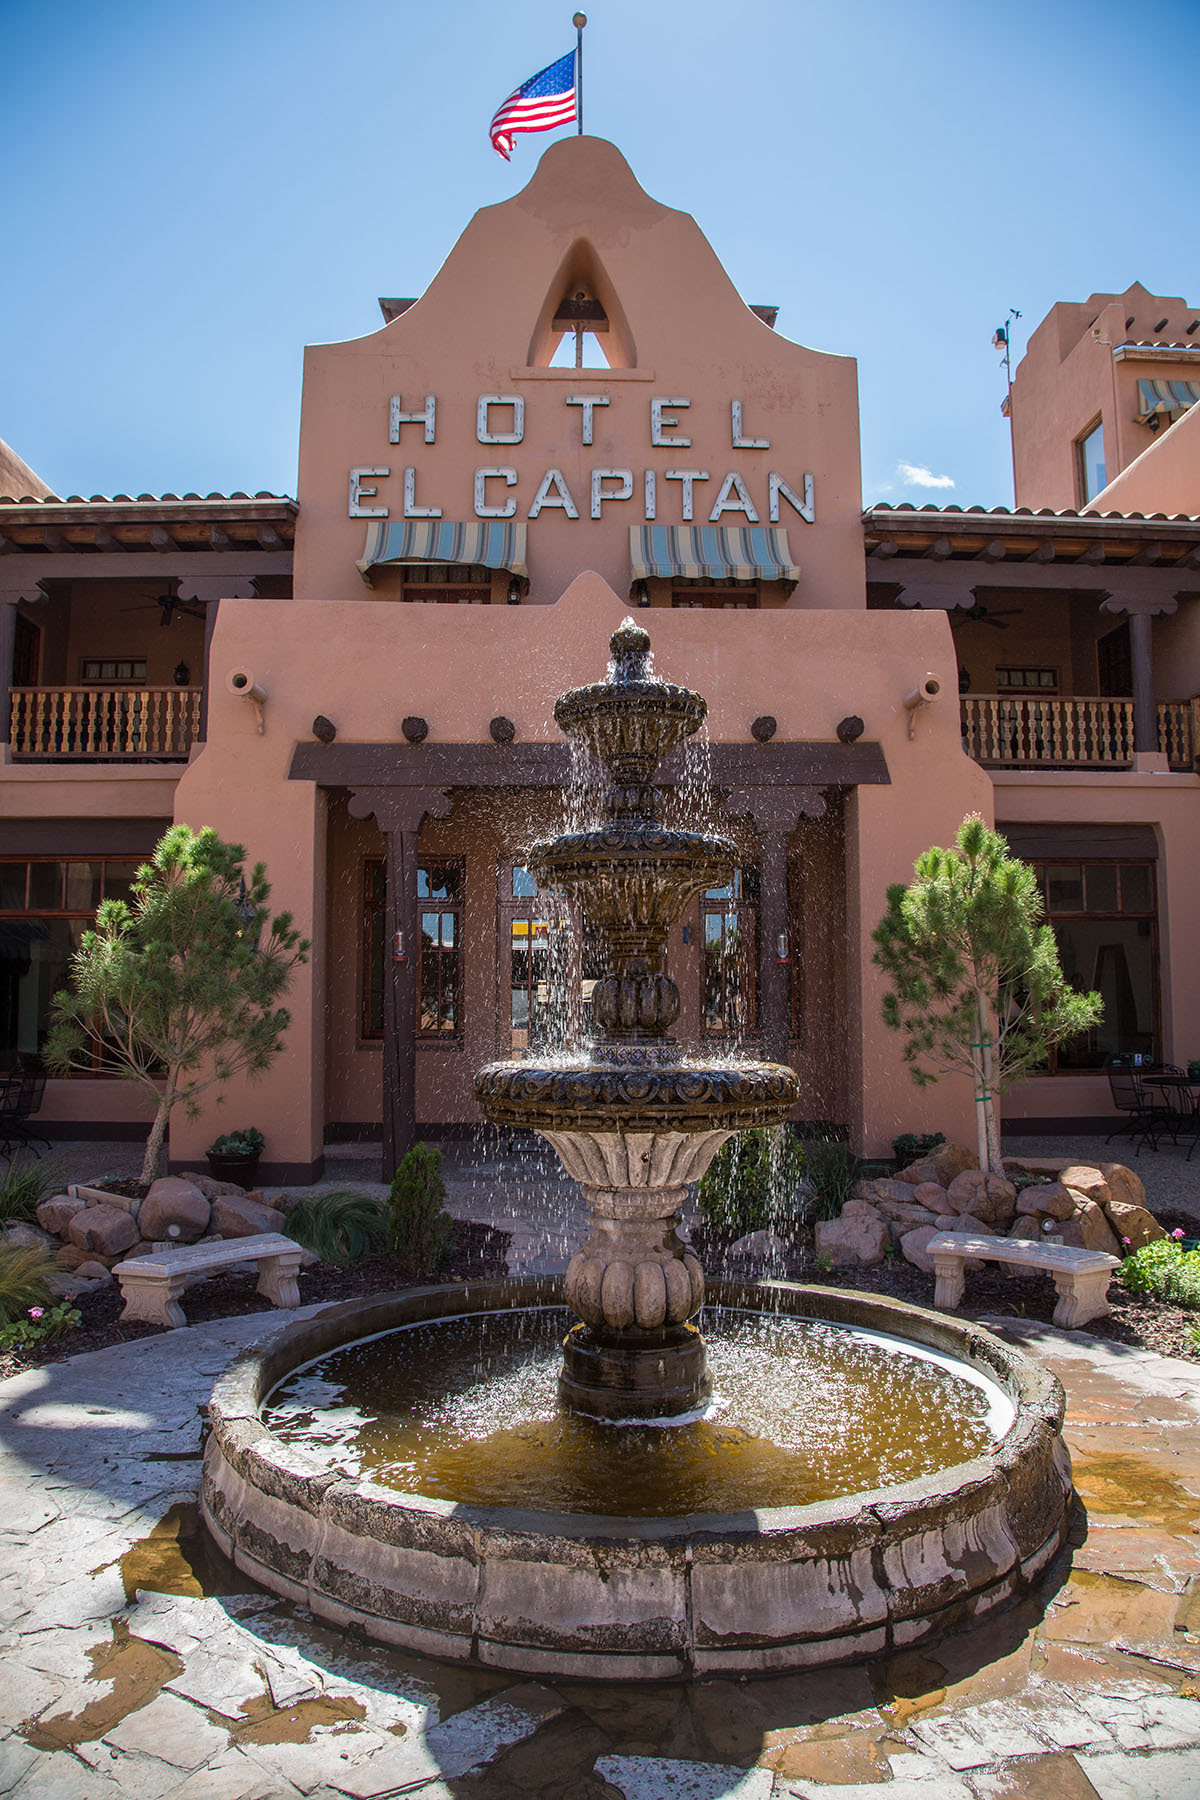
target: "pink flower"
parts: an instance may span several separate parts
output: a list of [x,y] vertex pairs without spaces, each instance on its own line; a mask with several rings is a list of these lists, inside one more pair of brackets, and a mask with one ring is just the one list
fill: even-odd
[[1131,1240],[1127,1237],[1122,1236],[1121,1241],[1123,1245],[1127,1246],[1127,1247],[1131,1245]]
[[31,1319],[39,1319],[43,1317],[44,1313],[44,1309],[40,1307],[29,1308],[28,1315]]
[[1178,1240],[1182,1240],[1185,1236],[1184,1228],[1175,1228],[1171,1233],[1172,1238]]

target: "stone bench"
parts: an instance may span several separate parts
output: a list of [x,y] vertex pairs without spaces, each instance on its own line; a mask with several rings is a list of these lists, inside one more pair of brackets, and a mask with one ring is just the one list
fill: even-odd
[[1052,1321],[1062,1328],[1078,1328],[1093,1319],[1108,1314],[1107,1290],[1112,1273],[1119,1265],[1118,1259],[1103,1252],[1041,1242],[945,1231],[930,1238],[925,1251],[933,1260],[936,1278],[935,1307],[954,1311],[961,1303],[964,1290],[964,1265],[969,1261],[988,1260],[1051,1273],[1059,1295]]
[[135,1257],[114,1266],[113,1272],[120,1284],[123,1302],[122,1321],[136,1320],[175,1328],[187,1324],[180,1298],[188,1281],[198,1276],[252,1261],[257,1263],[259,1274],[257,1291],[279,1308],[291,1308],[301,1304],[297,1279],[303,1253],[302,1247],[292,1239],[272,1233],[177,1247]]

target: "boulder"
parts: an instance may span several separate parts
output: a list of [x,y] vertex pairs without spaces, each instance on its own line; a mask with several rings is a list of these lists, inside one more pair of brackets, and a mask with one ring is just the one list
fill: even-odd
[[1102,1173],[1097,1167],[1090,1165],[1073,1164],[1064,1168],[1058,1178],[1063,1186],[1102,1206],[1111,1196],[1110,1188]]
[[1077,1203],[1076,1198],[1061,1182],[1040,1183],[1022,1190],[1017,1197],[1016,1213],[1048,1216],[1056,1220],[1066,1220],[1073,1216]]
[[285,1223],[285,1216],[277,1210],[253,1202],[245,1195],[220,1197],[212,1203],[210,1229],[217,1236],[224,1239],[281,1232]]
[[210,1176],[191,1171],[183,1171],[177,1179],[185,1181],[195,1188],[209,1201],[228,1196],[233,1197],[241,1197],[245,1191],[237,1184],[218,1180]]
[[928,1181],[948,1188],[955,1177],[966,1170],[979,1167],[977,1155],[961,1145],[950,1143],[941,1146],[935,1151],[898,1172],[896,1178],[915,1186]]
[[890,1178],[877,1178],[855,1182],[852,1192],[855,1197],[872,1205],[881,1207],[891,1204],[911,1205],[913,1198],[913,1185],[904,1181]]
[[55,1259],[56,1266],[62,1271],[73,1272],[84,1261],[88,1260],[95,1253],[82,1250],[76,1245],[68,1243],[63,1245],[58,1249]]
[[902,1232],[906,1230],[928,1225],[932,1226],[937,1215],[927,1207],[914,1204],[906,1207],[897,1206],[880,1209],[881,1214],[889,1223],[892,1228],[892,1236],[896,1236],[897,1229]]
[[38,1206],[36,1215],[39,1225],[50,1234],[60,1238],[65,1237],[72,1219],[87,1208],[87,1201],[60,1194],[46,1199]]
[[1111,1200],[1144,1208],[1146,1204],[1145,1186],[1139,1176],[1125,1165],[1103,1163],[1098,1166],[1109,1188]]
[[1071,1165],[1072,1159],[1060,1157],[1004,1157],[1003,1162],[1004,1171],[1010,1178],[1020,1175],[1033,1176],[1049,1180],[1057,1180],[1063,1168]]
[[0,1240],[6,1246],[20,1248],[37,1248],[49,1253],[56,1252],[59,1247],[57,1239],[46,1231],[24,1221],[11,1221],[0,1227]]
[[938,1235],[934,1227],[924,1226],[908,1231],[901,1237],[899,1246],[905,1259],[919,1269],[928,1274],[934,1274],[934,1262],[926,1247],[931,1238]]
[[916,1185],[913,1191],[912,1198],[916,1203],[925,1207],[936,1215],[951,1210],[946,1204],[946,1189],[936,1182],[923,1182]]
[[973,1214],[964,1213],[955,1215],[946,1229],[952,1232],[990,1236],[1004,1235],[992,1225]]
[[879,1215],[852,1214],[848,1217],[844,1215],[838,1219],[818,1222],[815,1229],[815,1249],[818,1257],[827,1256],[835,1267],[875,1266],[882,1262],[889,1239],[888,1226]]
[[76,1273],[80,1279],[103,1284],[114,1280],[107,1265],[93,1260],[87,1260],[78,1265]]
[[1127,1254],[1135,1252],[1145,1244],[1163,1238],[1168,1234],[1145,1207],[1111,1199],[1103,1208],[1107,1219],[1114,1233],[1121,1242],[1122,1251]]
[[175,1243],[190,1243],[196,1241],[208,1227],[212,1205],[192,1182],[179,1177],[164,1177],[153,1182],[142,1204],[138,1220],[141,1236],[147,1240],[168,1239]]
[[957,1175],[947,1189],[948,1204],[957,1212],[967,1213],[991,1223],[1008,1223],[1015,1214],[1017,1194],[1014,1185],[1002,1176],[971,1169]]
[[1074,1216],[1062,1224],[1061,1231],[1064,1244],[1090,1249],[1121,1258],[1125,1252],[1113,1231],[1101,1207],[1094,1202],[1080,1198]]
[[870,1217],[878,1216],[877,1209],[867,1199],[855,1196],[844,1203],[841,1216],[845,1217],[858,1215]]
[[96,1252],[106,1256],[118,1255],[138,1240],[138,1226],[128,1212],[106,1206],[87,1207],[75,1215],[69,1226],[69,1238],[80,1250]]
[[1040,1219],[1036,1215],[1020,1214],[1005,1234],[1010,1238],[1027,1241],[1040,1241],[1043,1235]]
[[787,1247],[782,1238],[768,1228],[747,1234],[729,1245],[726,1255],[728,1260],[762,1262],[777,1260],[786,1255]]

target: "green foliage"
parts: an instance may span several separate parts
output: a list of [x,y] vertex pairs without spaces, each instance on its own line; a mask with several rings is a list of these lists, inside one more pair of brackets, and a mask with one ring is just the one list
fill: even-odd
[[284,1234],[318,1256],[322,1262],[340,1267],[347,1266],[383,1244],[388,1230],[387,1212],[381,1201],[354,1190],[345,1189],[304,1196],[288,1211]]
[[390,1252],[416,1276],[425,1277],[435,1273],[448,1252],[453,1221],[443,1207],[445,1192],[439,1152],[425,1145],[416,1145],[405,1154],[395,1172],[388,1197],[387,1239]]
[[917,1084],[935,1081],[939,1072],[964,1071],[971,1075],[981,1110],[980,1166],[998,1171],[1001,1166],[994,1098],[1041,1061],[1050,1046],[1091,1028],[1103,1014],[1100,995],[1075,993],[1063,975],[1052,928],[1041,923],[1042,905],[1034,869],[1009,855],[1006,841],[974,815],[960,825],[954,849],[930,848],[916,860],[914,883],[889,887],[887,912],[873,933],[874,961],[889,979],[882,1006],[885,1023],[904,1037],[903,1055]]
[[297,965],[306,961],[310,946],[293,927],[290,913],[268,913],[270,889],[262,863],[246,875],[244,847],[222,841],[213,830],[176,825],[166,832],[133,883],[132,904],[114,898],[103,902],[69,965],[71,989],[55,996],[44,1060],[55,1074],[92,1068],[95,1055],[151,1095],[156,1107],[141,1178],[152,1181],[171,1111],[178,1102],[195,1118],[202,1093],[237,1074],[262,1075],[280,1049],[290,1015],[278,1004]]
[[7,1325],[28,1315],[32,1309],[49,1307],[52,1299],[47,1280],[56,1267],[53,1260],[41,1247],[0,1245],[0,1325]]
[[820,1221],[840,1218],[846,1202],[850,1198],[857,1171],[855,1160],[845,1146],[838,1142],[826,1139],[807,1144],[805,1148],[807,1179],[813,1191],[813,1216]]
[[0,1223],[15,1221],[30,1222],[35,1220],[37,1207],[43,1199],[58,1191],[61,1176],[54,1166],[16,1157],[0,1172]]
[[1148,1243],[1124,1259],[1118,1272],[1120,1280],[1131,1293],[1147,1295],[1191,1309],[1200,1310],[1200,1250],[1184,1250],[1175,1239],[1168,1237]]
[[709,1229],[736,1236],[748,1234],[789,1216],[795,1188],[806,1170],[806,1152],[788,1127],[751,1129],[735,1134],[723,1145],[698,1185],[697,1198],[702,1218]]
[[31,1306],[24,1316],[0,1327],[0,1351],[16,1351],[27,1350],[44,1341],[58,1337],[67,1331],[77,1328],[81,1322],[81,1314],[68,1298],[51,1307]]
[[933,1134],[911,1133],[903,1133],[892,1141],[892,1150],[897,1163],[902,1169],[929,1155],[947,1141],[942,1131]]
[[246,1158],[260,1156],[265,1144],[264,1135],[256,1128],[251,1127],[219,1135],[207,1148],[205,1155],[225,1158]]

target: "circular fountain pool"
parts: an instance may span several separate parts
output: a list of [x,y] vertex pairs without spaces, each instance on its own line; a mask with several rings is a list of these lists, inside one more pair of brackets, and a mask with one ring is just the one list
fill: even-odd
[[331,1620],[415,1649],[534,1672],[640,1679],[801,1667],[875,1654],[949,1628],[1004,1601],[1034,1578],[1061,1542],[1071,1482],[1060,1438],[1062,1393],[1054,1379],[975,1326],[880,1298],[787,1284],[718,1284],[705,1320],[716,1399],[703,1416],[681,1424],[602,1425],[560,1408],[555,1383],[566,1314],[555,1281],[510,1281],[350,1304],[280,1330],[238,1359],[215,1388],[203,1486],[206,1516],[219,1541],[246,1572]]

